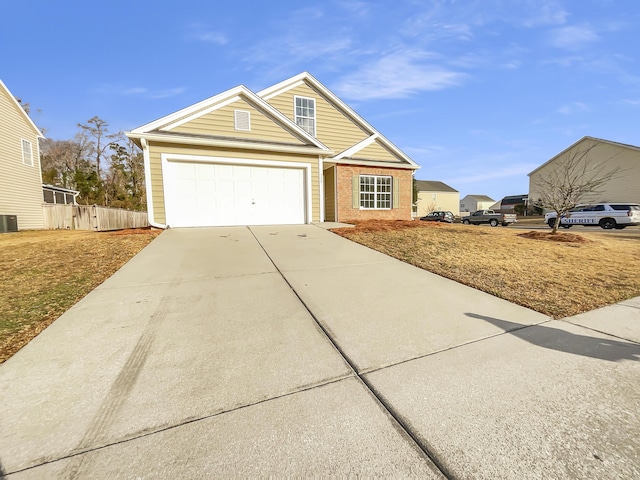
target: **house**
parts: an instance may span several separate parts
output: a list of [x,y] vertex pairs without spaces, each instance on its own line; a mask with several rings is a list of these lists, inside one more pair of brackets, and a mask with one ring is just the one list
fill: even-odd
[[640,147],[592,137],[585,136],[552,158],[529,174],[529,195],[530,203],[535,204],[541,199],[538,183],[540,179],[554,173],[569,158],[579,159],[584,156],[584,162],[579,163],[588,171],[590,167],[607,162],[603,174],[616,168],[620,169],[619,174],[614,176],[595,192],[581,200],[585,202],[627,202],[640,203]]
[[490,209],[495,202],[493,199],[485,195],[466,195],[460,202],[460,214],[465,213],[474,212],[478,210]]
[[19,230],[44,228],[42,178],[41,174],[38,139],[42,134],[21,106],[2,81],[0,79],[0,216],[5,215],[17,218],[17,226]]
[[149,217],[152,225],[162,227],[276,224],[301,224],[324,221],[346,222],[369,219],[411,219],[413,172],[419,168],[417,164],[309,73],[305,72],[256,93],[241,85],[127,132],[127,136],[142,148],[145,162]]
[[436,210],[449,211],[455,215],[459,215],[460,195],[458,191],[440,181],[415,180],[414,185],[417,197],[416,204],[416,213],[419,218],[431,212]]
[[495,211],[502,213],[516,213],[515,210],[517,205],[523,205],[524,210],[528,205],[528,195],[524,194],[522,195],[518,195],[506,196],[501,200],[493,204],[489,208]]

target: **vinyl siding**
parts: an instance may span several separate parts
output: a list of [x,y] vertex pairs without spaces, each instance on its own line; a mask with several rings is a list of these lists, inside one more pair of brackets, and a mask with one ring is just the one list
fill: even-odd
[[370,136],[354,123],[330,102],[306,84],[303,84],[280,94],[266,101],[295,122],[294,109],[294,96],[310,97],[316,99],[316,138],[337,153],[341,152]]
[[351,158],[365,160],[374,160],[390,162],[405,163],[384,147],[377,142],[372,143],[372,144],[353,154]]
[[275,153],[241,150],[226,150],[211,148],[194,147],[187,145],[163,144],[151,143],[150,148],[150,168],[154,216],[155,222],[162,224],[166,223],[166,217],[164,201],[164,189],[161,154],[175,154],[230,158],[286,162],[307,163],[311,165],[311,177],[312,217],[309,221],[319,222],[320,212],[319,170],[317,156],[304,156],[293,154]]
[[[203,115],[177,127],[173,128],[170,132],[204,135],[222,136],[245,139],[271,141],[302,145],[303,142],[285,130],[279,125],[243,100],[241,99],[236,102]],[[236,130],[234,120],[234,110],[241,110],[250,112],[250,131]]]
[[[0,87],[0,214],[17,215],[19,229],[44,229],[42,181],[40,165],[38,138],[32,126],[20,111],[4,88]],[[22,139],[31,141],[33,161],[33,166],[25,165],[22,158]]]
[[458,192],[436,192],[418,191],[417,208],[417,215],[420,217],[424,216],[430,212],[436,210],[450,211],[455,215],[459,215],[460,201],[460,196]]
[[549,175],[556,168],[559,161],[569,155],[584,151],[594,146],[588,155],[589,162],[596,164],[603,161],[608,162],[605,171],[620,168],[622,172],[611,179],[596,193],[585,198],[583,202],[627,202],[640,203],[640,149],[630,148],[605,142],[600,142],[593,139],[585,139],[566,152],[560,157],[549,162],[530,176],[529,198],[531,202],[537,201],[540,195],[536,183],[541,176]]

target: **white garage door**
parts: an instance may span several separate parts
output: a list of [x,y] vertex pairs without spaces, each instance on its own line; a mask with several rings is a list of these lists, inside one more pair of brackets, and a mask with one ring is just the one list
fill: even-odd
[[172,227],[293,224],[305,224],[305,205],[304,170],[299,168],[256,167],[256,166],[168,161],[168,171],[164,176],[166,185],[165,196],[167,223]]

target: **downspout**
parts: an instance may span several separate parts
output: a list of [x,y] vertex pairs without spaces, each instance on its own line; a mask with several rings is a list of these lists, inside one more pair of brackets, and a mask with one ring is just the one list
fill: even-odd
[[166,225],[155,222],[153,206],[153,198],[151,182],[151,173],[150,162],[149,145],[145,138],[140,138],[142,147],[145,171],[145,182],[147,202],[148,221],[151,226],[162,229],[167,229]]

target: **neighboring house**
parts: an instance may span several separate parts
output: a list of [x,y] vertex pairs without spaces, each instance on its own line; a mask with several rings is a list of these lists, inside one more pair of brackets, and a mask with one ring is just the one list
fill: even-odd
[[0,215],[9,215],[17,217],[17,229],[44,229],[42,180],[40,164],[38,138],[43,136],[39,130],[15,98],[0,79]]
[[478,210],[490,209],[495,202],[495,200],[485,195],[466,195],[460,202],[460,213],[465,213],[474,212]]
[[435,210],[446,211],[451,211],[455,216],[459,215],[460,195],[458,191],[442,182],[438,181],[417,180],[414,182],[417,193],[416,208],[416,213],[419,218]]
[[322,221],[349,221],[369,219],[411,219],[413,173],[419,166],[311,75],[305,72],[257,93],[241,85],[128,132],[127,136],[142,148],[145,161],[149,217],[152,225],[163,227],[270,224],[301,224]]
[[47,184],[43,184],[42,186],[44,202],[50,204],[67,204],[76,205],[77,203],[76,199],[79,194],[79,191],[72,190],[57,186]]
[[530,202],[533,206],[540,198],[539,188],[537,184],[541,176],[546,176],[553,173],[560,163],[565,159],[585,154],[586,166],[587,170],[591,166],[606,162],[605,171],[620,168],[620,173],[609,180],[593,194],[583,199],[584,202],[629,202],[640,203],[640,147],[587,136],[581,139],[533,171],[529,175],[529,196]]
[[495,211],[502,213],[514,213],[516,205],[524,205],[525,209],[528,205],[528,195],[524,194],[520,195],[506,196],[500,201],[493,204],[489,208]]

